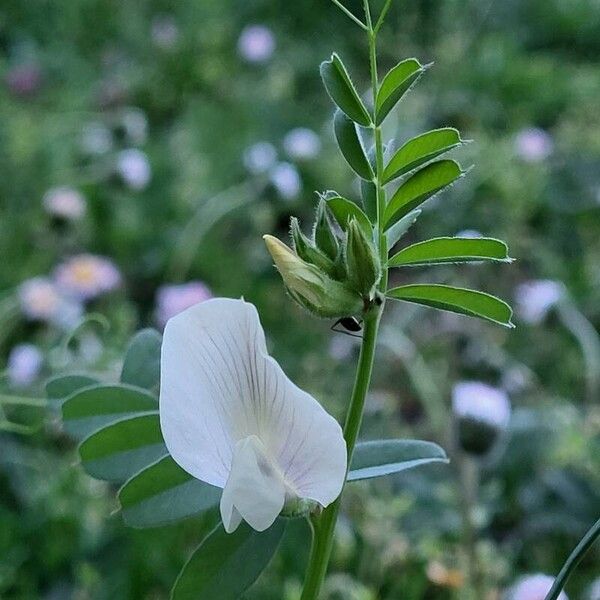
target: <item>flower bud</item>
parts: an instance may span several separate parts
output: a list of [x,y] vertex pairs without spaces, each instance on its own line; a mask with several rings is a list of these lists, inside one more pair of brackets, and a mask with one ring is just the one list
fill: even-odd
[[292,217],[290,221],[290,231],[294,249],[296,253],[301,259],[318,267],[335,279],[339,278],[335,276],[336,272],[336,267],[334,262],[314,245],[301,231],[297,217]]
[[455,385],[453,390],[452,397],[453,412],[457,421],[457,430],[458,440],[464,451],[476,455],[484,455],[490,451],[500,436],[507,429],[510,418],[511,410],[509,398],[503,390],[492,387],[482,382],[466,381]]
[[338,318],[355,314],[361,311],[363,307],[363,302],[361,296],[349,289],[342,283],[334,280],[317,267],[299,258],[289,247],[273,236],[265,235],[264,240],[291,296],[304,308],[315,315],[326,318]]
[[353,218],[348,224],[345,253],[348,281],[350,286],[364,297],[371,298],[374,288],[379,281],[381,276],[381,267],[379,259],[372,244],[359,224],[357,220]]
[[329,257],[334,261],[338,255],[339,247],[337,239],[327,212],[327,205],[325,200],[321,199],[317,208],[316,221],[315,220],[314,237],[315,245]]

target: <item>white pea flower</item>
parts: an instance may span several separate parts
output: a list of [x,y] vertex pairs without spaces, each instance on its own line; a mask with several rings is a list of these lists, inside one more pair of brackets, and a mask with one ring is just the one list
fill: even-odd
[[270,527],[282,511],[292,513],[317,504],[325,507],[335,500],[341,492],[346,473],[346,447],[339,424],[327,413],[315,399],[290,381],[277,363],[267,352],[264,333],[255,307],[241,300],[218,298],[197,304],[169,320],[164,333],[161,363],[160,414],[161,427],[166,445],[173,458],[186,472],[207,483],[224,489],[219,507],[226,532],[233,532],[243,520],[256,530],[262,531]]

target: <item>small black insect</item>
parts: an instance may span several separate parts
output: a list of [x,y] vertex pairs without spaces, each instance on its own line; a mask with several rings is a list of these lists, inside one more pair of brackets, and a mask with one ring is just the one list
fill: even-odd
[[331,328],[332,331],[343,333],[350,336],[355,337],[362,338],[362,336],[356,333],[362,331],[362,321],[361,321],[355,317],[344,317],[339,319],[335,322]]

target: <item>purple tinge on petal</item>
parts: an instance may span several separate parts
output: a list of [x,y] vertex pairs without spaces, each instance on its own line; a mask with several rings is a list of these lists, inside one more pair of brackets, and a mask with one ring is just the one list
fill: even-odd
[[164,327],[168,320],[188,308],[198,303],[212,298],[212,294],[209,288],[203,283],[199,281],[194,281],[183,284],[175,285],[165,285],[159,288],[157,295],[156,320],[161,327]]
[[62,264],[55,270],[54,279],[60,291],[67,296],[84,301],[93,299],[120,286],[122,279],[120,272],[113,262],[104,257],[88,254],[81,254],[73,257]]
[[40,350],[34,344],[19,344],[11,350],[8,358],[7,373],[10,384],[15,387],[26,387],[32,384],[38,376],[41,370],[43,363],[43,356]]

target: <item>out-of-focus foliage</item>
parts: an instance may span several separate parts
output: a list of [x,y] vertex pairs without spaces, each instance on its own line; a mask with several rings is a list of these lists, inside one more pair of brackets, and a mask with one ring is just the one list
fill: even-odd
[[[331,323],[310,318],[285,296],[260,237],[266,232],[285,237],[291,213],[309,223],[316,205],[315,190],[334,189],[344,197],[358,197],[360,187],[338,151],[330,122],[332,106],[322,88],[317,65],[337,50],[353,73],[354,84],[369,103],[364,38],[327,0],[125,2],[60,0],[52,2],[6,2],[0,8],[0,354],[7,364],[1,394],[41,396],[43,380],[52,375],[91,369],[102,383],[118,381],[126,340],[141,326],[160,326],[176,311],[211,294],[245,298],[257,304],[273,353],[294,379],[340,417],[349,394],[357,350],[356,339],[329,331]],[[600,68],[600,4],[594,0],[467,0],[395,2],[381,35],[381,73],[407,55],[435,65],[385,122],[386,136],[402,141],[426,130],[455,125],[470,143],[460,151],[462,164],[477,166],[439,201],[431,202],[405,236],[409,243],[449,234],[482,235],[507,240],[515,265],[431,267],[427,281],[489,291],[515,301],[517,330],[510,331],[402,303],[388,310],[362,437],[415,437],[437,441],[453,455],[452,467],[434,466],[348,487],[326,590],[327,598],[388,599],[460,598],[472,551],[493,599],[524,573],[556,573],[576,541],[597,517],[600,504],[600,355],[597,331],[600,321]],[[114,512],[114,491],[73,468],[76,444],[59,429],[56,413],[1,404],[0,411],[0,597],[9,599],[114,598],[164,598],[189,552],[215,523],[211,516],[155,530],[127,530]],[[453,450],[451,391],[462,380],[481,380],[507,391],[512,404],[511,426],[480,465],[479,493],[470,519],[463,513],[469,499],[471,461]],[[297,599],[306,556],[304,522],[290,523],[278,555],[247,598]],[[580,598],[599,570],[598,549],[588,555],[567,588],[570,598]],[[392,284],[414,283],[422,268],[394,270]],[[27,438],[9,431],[16,424],[37,430]],[[470,521],[478,534],[474,543],[464,525]],[[359,14],[359,1],[347,3]]]

